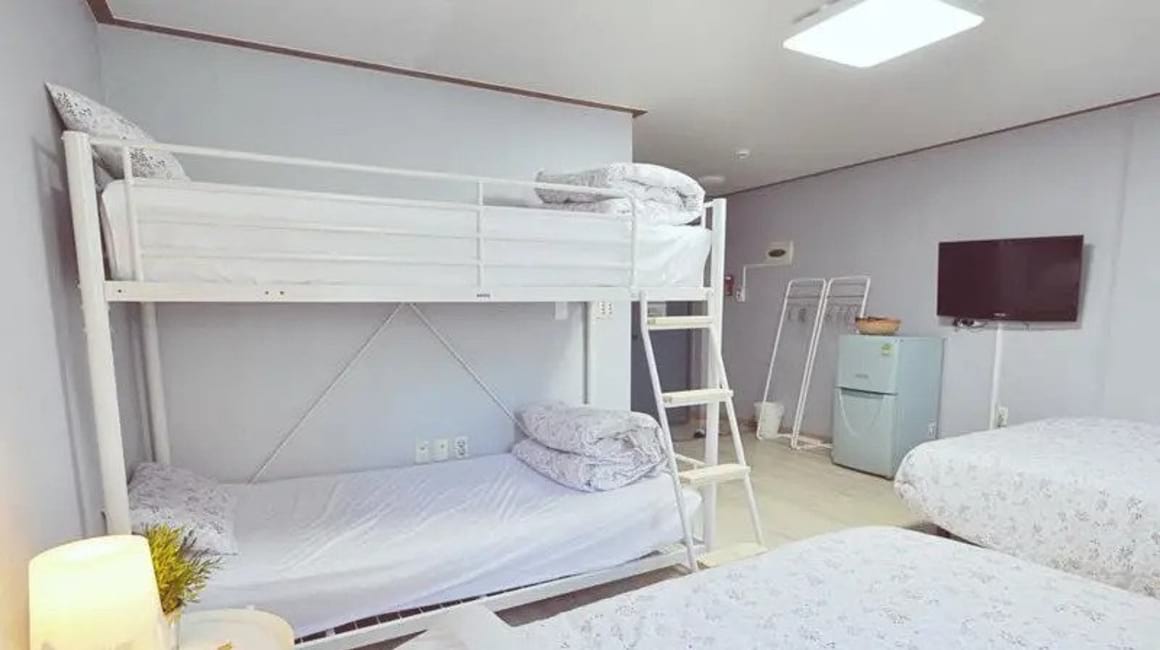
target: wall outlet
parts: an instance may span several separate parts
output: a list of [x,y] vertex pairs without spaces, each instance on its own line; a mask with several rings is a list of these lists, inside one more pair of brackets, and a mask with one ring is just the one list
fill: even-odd
[[415,445],[415,464],[423,464],[431,462],[430,445],[427,440],[418,440]]
[[928,422],[928,434],[932,440],[937,439],[938,437],[938,427],[937,422]]
[[600,320],[607,320],[613,318],[614,312],[613,303],[610,301],[597,301],[594,306],[596,311],[595,319]]
[[433,441],[432,452],[432,459],[437,462],[448,460],[450,447],[448,439],[436,439]]
[[999,428],[1007,427],[1009,422],[1009,409],[1005,406],[998,406],[996,413],[996,426]]
[[469,447],[468,438],[465,436],[459,436],[454,439],[453,444],[453,454],[456,459],[463,459],[469,457]]

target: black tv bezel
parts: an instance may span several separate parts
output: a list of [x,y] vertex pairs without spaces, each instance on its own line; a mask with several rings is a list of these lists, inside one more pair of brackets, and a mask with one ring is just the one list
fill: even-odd
[[[1081,234],[988,239],[959,240],[943,241],[939,242],[939,253],[936,270],[936,315],[943,318],[1014,322],[1078,322],[1083,295],[1085,237]],[[1012,241],[1021,242],[1052,241],[1054,240],[1078,240],[1079,250],[1080,275],[1076,298],[1072,308],[1063,310],[1011,313],[1006,312],[974,313],[946,313],[942,306],[942,287],[941,276],[943,247],[948,245],[1001,243]]]

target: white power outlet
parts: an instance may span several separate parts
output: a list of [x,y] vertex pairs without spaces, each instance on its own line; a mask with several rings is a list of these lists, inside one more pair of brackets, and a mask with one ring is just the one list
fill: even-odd
[[435,439],[433,442],[433,448],[432,459],[437,462],[449,460],[449,440],[444,438],[445,439]]
[[1005,406],[998,406],[996,413],[996,426],[999,428],[1007,427],[1009,422],[1009,409]]
[[418,440],[415,445],[415,464],[423,464],[431,462],[430,445],[427,440]]
[[469,447],[468,438],[465,436],[459,436],[454,439],[453,444],[453,454],[456,459],[463,459],[469,457]]
[[596,301],[595,306],[596,312],[595,319],[600,320],[607,320],[613,318],[614,312],[613,303],[610,301]]

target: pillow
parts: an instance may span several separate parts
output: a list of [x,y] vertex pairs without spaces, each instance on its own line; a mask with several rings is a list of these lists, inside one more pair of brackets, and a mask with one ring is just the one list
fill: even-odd
[[217,483],[187,470],[157,463],[142,463],[136,468],[129,486],[130,515],[133,532],[141,534],[147,528],[160,525],[186,529],[193,535],[194,548],[217,554],[236,554],[238,550],[233,528],[235,499]]
[[[115,111],[76,91],[52,84],[46,84],[56,109],[67,129],[84,132],[94,137],[151,142],[155,141],[147,132]],[[174,180],[189,180],[182,166],[172,154],[164,151],[133,149],[130,153],[134,177]],[[95,153],[101,164],[116,178],[124,178],[121,150],[113,147],[95,147]]]
[[513,628],[485,607],[478,604],[470,604],[449,610],[435,619],[428,631],[401,646],[396,650],[513,650],[518,648],[521,644]]

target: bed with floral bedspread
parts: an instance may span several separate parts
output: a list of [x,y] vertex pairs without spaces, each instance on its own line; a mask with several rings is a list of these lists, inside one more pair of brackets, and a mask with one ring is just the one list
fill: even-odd
[[1106,419],[1072,418],[1046,420],[925,443],[911,451],[902,463],[895,479],[896,491],[917,514],[954,535],[975,544],[1154,597],[1160,597],[1160,426]]

